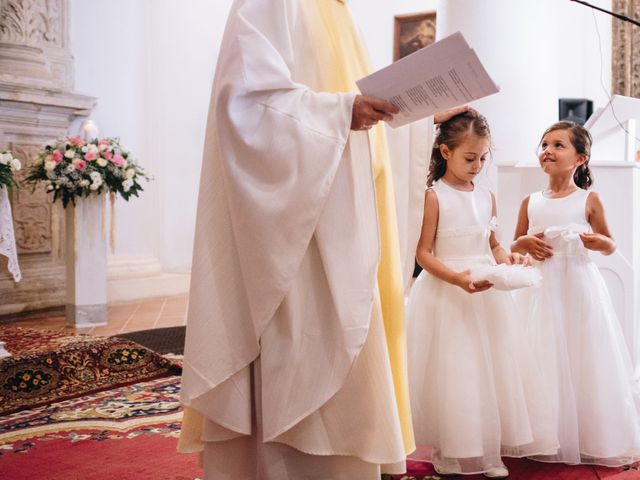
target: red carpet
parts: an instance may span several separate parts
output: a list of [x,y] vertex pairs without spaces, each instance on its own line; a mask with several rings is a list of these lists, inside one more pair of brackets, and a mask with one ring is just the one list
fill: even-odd
[[[509,480],[598,480],[602,479],[613,480],[640,480],[640,472],[637,464],[631,467],[621,468],[612,468],[586,465],[574,466],[536,462],[525,459],[514,459],[504,458],[510,473]],[[408,461],[408,474],[419,480],[424,478],[428,480],[441,479],[430,464],[422,462]],[[463,480],[487,480],[484,476],[479,475],[453,477]]]
[[[203,477],[202,469],[198,466],[197,455],[177,454],[176,448],[182,414],[178,399],[180,384],[180,376],[171,376],[87,395],[0,417],[0,480],[192,480]],[[640,480],[640,472],[637,465],[628,469],[548,464],[521,459],[505,459],[512,480]],[[429,463],[408,461],[409,474],[417,479],[435,480],[440,478]],[[486,480],[481,475],[459,477],[463,480]]]
[[0,417],[0,478],[4,480],[192,480],[203,477],[202,469],[198,466],[197,455],[177,454],[176,448],[182,414],[178,400],[180,377],[174,376],[127,386]]

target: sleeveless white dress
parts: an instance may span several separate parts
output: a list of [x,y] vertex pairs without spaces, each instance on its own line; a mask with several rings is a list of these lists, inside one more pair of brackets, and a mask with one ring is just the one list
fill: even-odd
[[[501,455],[518,457],[544,453],[556,453],[558,444],[547,398],[541,387],[541,376],[524,334],[526,311],[519,310],[510,292],[491,289],[481,293],[470,294],[423,271],[412,288],[408,302],[408,318],[409,378],[416,443],[421,446],[432,446],[425,454],[411,457],[431,461],[438,470],[465,474],[480,473],[502,465]],[[458,191],[440,180],[433,185],[439,204],[439,215],[434,252],[441,261],[456,271],[463,271],[476,265],[487,265],[495,263],[489,247],[489,236],[493,225],[491,192],[478,186],[472,192]]]
[[628,349],[604,280],[579,238],[578,233],[591,231],[586,219],[586,203],[589,191],[578,189],[565,198],[550,199],[537,192],[530,196],[528,208],[529,234],[544,233],[543,239],[553,247],[554,256],[536,265],[542,275],[542,286],[530,290],[530,303],[527,329],[547,382],[548,397],[554,401],[554,414],[561,448],[556,455],[535,458],[539,460],[569,463],[588,463],[609,466],[623,465],[640,457],[639,396]]

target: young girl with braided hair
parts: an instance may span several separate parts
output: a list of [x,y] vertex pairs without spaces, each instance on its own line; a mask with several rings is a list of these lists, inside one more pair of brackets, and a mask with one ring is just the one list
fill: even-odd
[[543,276],[540,286],[529,292],[528,334],[539,362],[545,374],[547,396],[553,401],[553,412],[560,448],[556,454],[534,457],[539,460],[573,464],[582,463],[617,466],[626,464],[640,458],[640,400],[628,350],[604,279],[589,255],[589,251],[610,255],[616,247],[609,231],[603,206],[598,195],[588,190],[593,182],[589,162],[592,140],[588,131],[577,123],[562,121],[550,126],[543,134],[538,151],[540,165],[548,177],[548,187],[525,198],[521,206],[512,251],[530,255],[538,262],[535,266]]

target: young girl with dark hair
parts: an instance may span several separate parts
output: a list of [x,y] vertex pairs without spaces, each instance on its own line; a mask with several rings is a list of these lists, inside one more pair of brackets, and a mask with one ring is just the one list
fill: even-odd
[[472,281],[471,271],[475,266],[520,263],[523,256],[508,254],[498,243],[494,230],[496,210],[494,195],[487,189],[474,183],[490,153],[490,133],[486,118],[474,111],[467,111],[441,124],[436,138],[429,170],[422,229],[416,256],[424,270],[413,285],[408,302],[407,317],[410,391],[416,444],[430,447],[411,457],[432,462],[437,472],[443,474],[482,474],[491,478],[505,478],[508,474],[500,456],[522,456],[556,452],[557,444],[535,360],[528,347],[515,302],[509,292],[496,290],[487,280]]
[[538,153],[540,165],[548,177],[547,189],[532,194],[524,199],[521,206],[512,251],[530,255],[538,262],[536,266],[542,274],[541,286],[531,291],[528,324],[529,337],[545,375],[547,396],[553,400],[554,416],[560,447],[556,455],[534,457],[539,460],[574,464],[585,463],[613,466],[623,465],[640,457],[640,435],[639,398],[628,351],[607,287],[597,267],[588,255],[589,249],[607,255],[614,253],[615,245],[608,228],[603,206],[598,195],[587,190],[592,184],[592,176],[588,165],[592,140],[588,131],[576,123],[563,121],[550,126],[542,136]]

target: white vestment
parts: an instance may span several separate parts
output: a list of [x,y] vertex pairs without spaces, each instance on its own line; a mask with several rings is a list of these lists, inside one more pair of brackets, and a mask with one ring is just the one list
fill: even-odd
[[[368,134],[349,131],[354,93],[320,93],[322,69],[313,53],[321,39],[314,38],[308,0],[238,0],[233,4],[220,52],[209,117],[199,197],[182,388],[182,403],[204,419],[198,445],[183,439],[183,451],[205,447],[206,478],[235,478],[231,469],[225,477],[214,460],[218,455],[245,455],[238,445],[254,441],[281,445],[257,455],[267,459],[279,448],[329,460],[310,468],[343,470],[341,460],[331,467],[331,457],[338,455],[367,478],[379,475],[379,465],[404,462],[404,452],[377,298],[376,275],[379,253],[375,195]],[[405,176],[407,190],[423,192],[429,150],[415,156],[421,159]],[[402,209],[421,221],[422,194],[409,193]],[[260,459],[256,479],[288,478]],[[329,470],[307,478],[339,478]],[[401,242],[414,252],[417,238]],[[257,376],[258,390],[252,391],[252,373]]]

